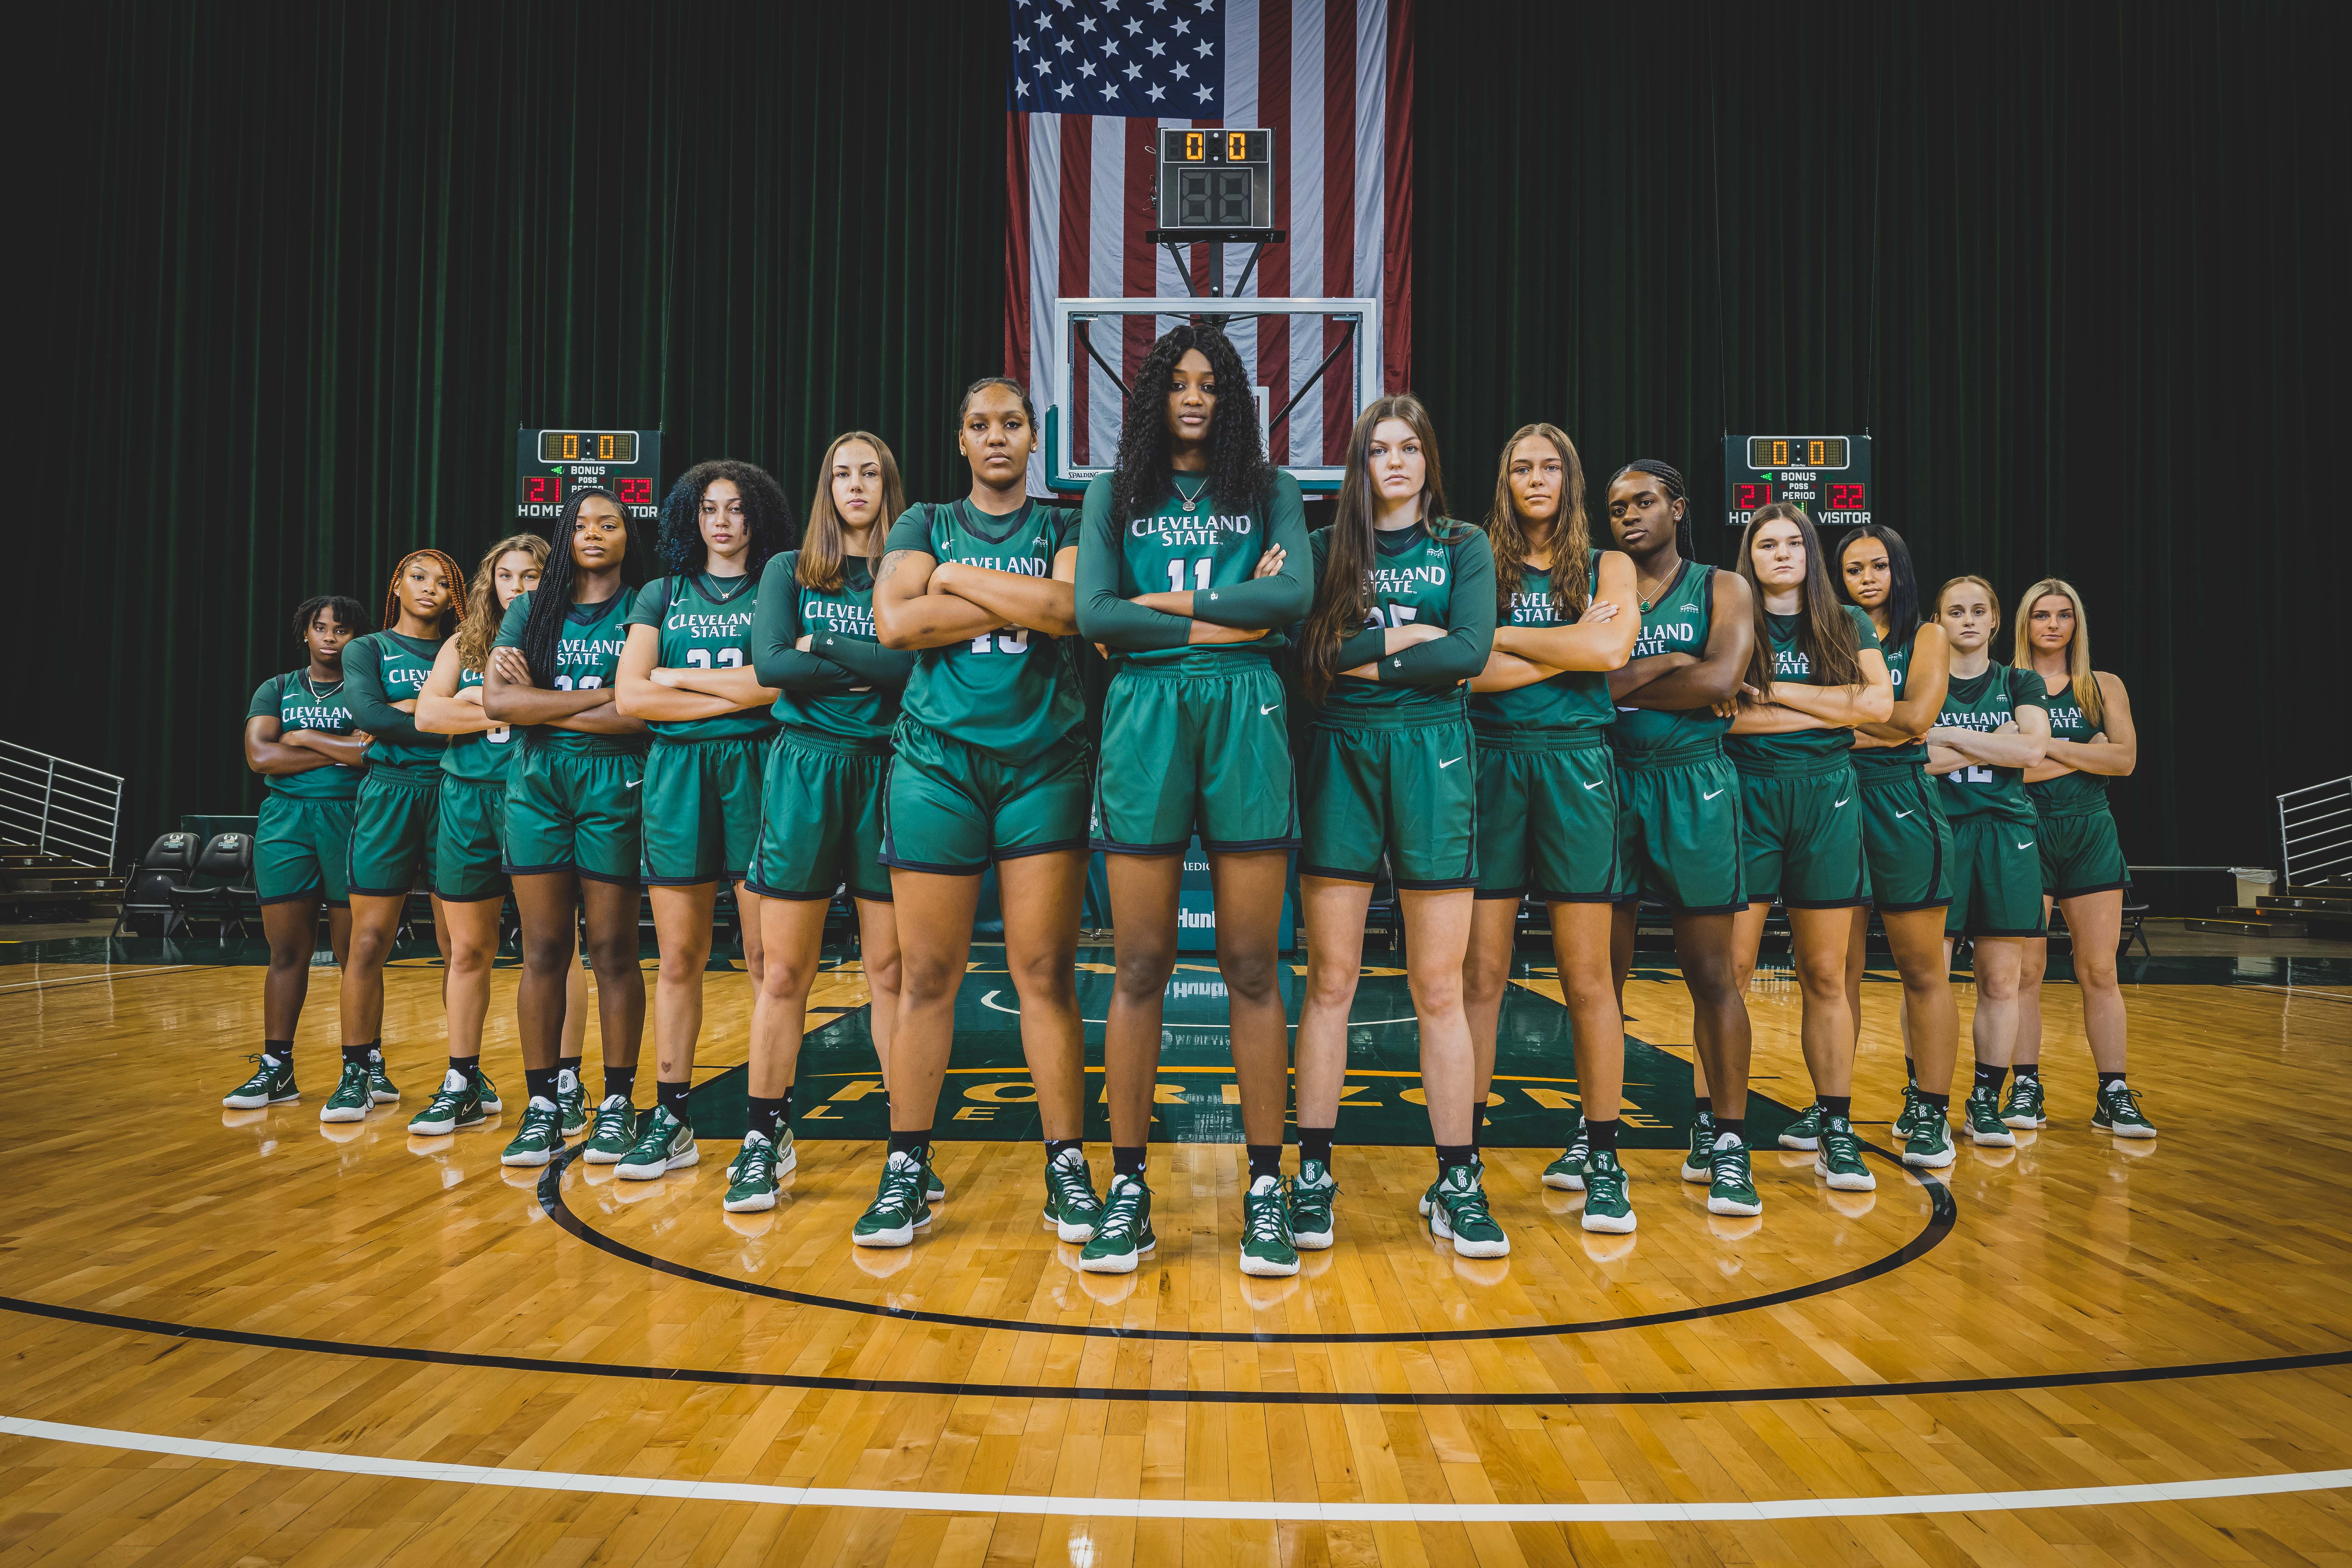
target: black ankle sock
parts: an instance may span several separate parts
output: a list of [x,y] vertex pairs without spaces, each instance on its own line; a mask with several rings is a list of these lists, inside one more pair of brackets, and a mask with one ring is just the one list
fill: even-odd
[[1281,1175],[1282,1146],[1279,1142],[1270,1145],[1245,1144],[1249,1166],[1249,1175],[1253,1185],[1259,1177],[1272,1176],[1279,1180]]
[[1148,1163],[1148,1145],[1128,1146],[1113,1145],[1114,1175],[1129,1175],[1141,1178],[1145,1175]]
[[1591,1150],[1595,1153],[1603,1152],[1615,1152],[1618,1147],[1620,1121],[1597,1121],[1588,1118],[1584,1123],[1584,1131]]
[[1070,1139],[1062,1140],[1047,1139],[1045,1142],[1045,1157],[1049,1164],[1055,1162],[1066,1151],[1077,1151],[1083,1155],[1083,1140]]
[[756,1097],[749,1097],[749,1120],[746,1133],[758,1132],[773,1143],[780,1142],[779,1130],[788,1116],[786,1100],[782,1098]]
[[607,1065],[604,1070],[604,1099],[608,1100],[615,1096],[627,1100],[632,1099],[636,1068],[633,1066],[617,1068]]
[[777,1101],[782,1109],[781,1113],[782,1124],[789,1128],[793,1090],[793,1086],[788,1084],[781,1092]]
[[1699,1096],[1695,1099],[1695,1115],[1711,1115],[1712,1111],[1711,1096]]
[[2121,1071],[2112,1073],[2102,1071],[2097,1073],[2098,1086],[2102,1092],[2111,1085],[2124,1083],[2126,1075]]
[[657,1079],[657,1106],[669,1110],[673,1116],[682,1122],[688,1120],[688,1104],[692,1089],[691,1080],[675,1082]]
[[479,1056],[462,1058],[453,1056],[448,1058],[449,1069],[465,1074],[470,1079],[479,1080]]
[[1465,1143],[1462,1145],[1438,1145],[1435,1152],[1441,1178],[1457,1167],[1475,1165],[1475,1151],[1473,1145]]
[[1906,1081],[1915,1089],[1917,1084],[1917,1078],[1916,1063],[1913,1058],[1907,1055],[1904,1058],[1906,1073]]
[[537,1069],[525,1068],[525,1076],[527,1099],[543,1099],[553,1104],[556,1100],[558,1069],[553,1068]]
[[1950,1096],[1947,1093],[1942,1094],[1933,1093],[1923,1090],[1920,1096],[1923,1102],[1933,1109],[1940,1115],[1948,1111]]
[[1745,1116],[1738,1118],[1717,1118],[1713,1124],[1718,1139],[1725,1133],[1730,1133],[1745,1143]]
[[1335,1127],[1309,1127],[1301,1125],[1298,1135],[1301,1163],[1311,1161],[1322,1163],[1328,1167],[1331,1161]]
[[2021,1081],[2030,1079],[2038,1082],[2039,1075],[2039,1063],[2031,1063],[2016,1064],[2011,1070],[2015,1079]]
[[1987,1065],[1979,1062],[1975,1066],[1974,1087],[1980,1091],[1988,1089],[1998,1094],[2008,1071],[2008,1068]]
[[919,1131],[900,1131],[894,1130],[888,1134],[888,1152],[895,1154],[902,1152],[918,1157],[924,1157],[931,1140],[931,1129],[927,1128]]
[[263,1056],[269,1060],[281,1065],[291,1062],[294,1042],[290,1040],[265,1040]]
[[1852,1096],[1819,1096],[1817,1102],[1825,1117],[1834,1117],[1851,1120]]
[[377,1041],[357,1046],[343,1046],[342,1058],[346,1064],[370,1065],[373,1057],[379,1048]]

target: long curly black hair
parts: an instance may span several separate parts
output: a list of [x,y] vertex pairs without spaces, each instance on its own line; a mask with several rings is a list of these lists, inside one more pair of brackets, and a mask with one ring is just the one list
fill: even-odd
[[1162,504],[1172,491],[1171,445],[1166,411],[1174,369],[1186,352],[1198,349],[1209,362],[1216,395],[1207,438],[1208,460],[1205,492],[1224,508],[1260,508],[1271,490],[1275,471],[1265,457],[1249,377],[1239,353],[1222,330],[1186,322],[1158,338],[1139,365],[1129,391],[1117,458],[1112,515],[1118,520],[1145,515]]
[[582,508],[589,499],[601,497],[619,510],[625,521],[622,594],[627,595],[646,583],[655,552],[643,524],[612,491],[602,487],[584,487],[568,496],[553,529],[551,552],[538,586],[533,592],[519,646],[530,668],[534,686],[552,689],[556,678],[562,629],[572,602],[577,568],[572,548]]
[[756,583],[767,561],[773,555],[798,548],[802,533],[797,517],[777,481],[764,469],[741,460],[720,458],[697,464],[681,476],[663,501],[660,510],[659,552],[664,571],[675,579],[702,570],[708,557],[699,525],[699,507],[709,484],[722,479],[734,484],[743,500],[750,528],[751,548],[747,562],[749,576]]

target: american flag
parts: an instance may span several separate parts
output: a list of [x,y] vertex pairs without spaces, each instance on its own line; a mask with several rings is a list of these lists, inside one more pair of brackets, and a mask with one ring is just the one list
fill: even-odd
[[[1153,206],[1159,128],[1268,127],[1276,132],[1276,224],[1289,238],[1267,248],[1243,295],[1380,298],[1385,390],[1410,385],[1412,0],[1012,0],[1008,119],[1007,374],[1026,379],[1040,403],[1059,402],[1071,426],[1070,449],[1106,462],[1120,417],[1118,389],[1089,364],[1073,370],[1052,363],[1051,310],[1055,298],[1184,296],[1189,290],[1176,260],[1142,237],[1159,224]],[[1276,410],[1341,342],[1342,329],[1236,318],[1228,331]],[[1345,355],[1275,432],[1275,461],[1338,464],[1354,414]],[[1118,346],[1124,379],[1175,317],[1130,319]],[[1251,247],[1226,245],[1224,291],[1234,295]],[[1194,288],[1207,291],[1206,247],[1185,247]],[[1032,471],[1032,489],[1044,490],[1043,463]],[[1113,345],[1097,333],[1095,347],[1111,358]]]

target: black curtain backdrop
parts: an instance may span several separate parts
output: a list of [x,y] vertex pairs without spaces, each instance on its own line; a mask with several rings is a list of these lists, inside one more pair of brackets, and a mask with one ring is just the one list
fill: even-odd
[[2086,1],[2061,5],[1429,5],[1420,27],[1414,375],[1439,419],[1456,509],[1484,508],[1502,440],[1523,421],[1552,418],[1576,438],[1595,489],[1633,457],[1666,458],[1691,479],[1701,557],[1728,565],[1738,533],[1723,525],[1723,433],[1872,433],[1876,518],[1906,534],[1927,587],[1974,572],[2014,597],[2045,574],[2068,578],[2084,594],[2097,664],[2127,682],[2141,735],[2139,772],[2110,791],[2128,857],[2139,864],[2277,863],[2274,794],[2347,771],[2339,592],[2347,562],[2326,475],[2342,427],[2343,263],[2333,232],[2347,181],[2343,89],[2320,71],[2320,7]]
[[[1003,7],[710,4],[694,6],[98,5],[71,14],[78,38],[30,78],[33,103],[20,473],[58,503],[26,512],[32,604],[6,735],[130,776],[131,847],[184,813],[251,807],[237,738],[251,686],[295,661],[287,613],[307,593],[341,590],[377,605],[392,563],[427,542],[469,564],[509,523],[518,424],[661,425],[667,476],[712,455],[763,462],[804,505],[824,441],[853,425],[891,439],[918,497],[950,493],[953,394],[1003,355]],[[2347,554],[2323,497],[2342,408],[2340,261],[2320,247],[2346,180],[2341,90],[2321,78],[2316,6],[2091,4],[2053,7],[1425,6],[1420,11],[1414,374],[1439,417],[1457,510],[1477,514],[1501,438],[1527,418],[1562,422],[1599,481],[1632,456],[1666,456],[1692,478],[1701,554],[1726,562],[1719,442],[1726,428],[1873,433],[1877,513],[1911,539],[1927,583],[1976,570],[2011,596],[2047,571],[2085,592],[2100,663],[2130,683],[2143,738],[2141,773],[2113,791],[2129,854],[2142,864],[2273,859],[2270,795],[2346,767],[2337,605]]]

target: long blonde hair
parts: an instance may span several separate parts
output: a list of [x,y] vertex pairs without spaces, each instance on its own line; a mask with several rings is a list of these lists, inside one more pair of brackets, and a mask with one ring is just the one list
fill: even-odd
[[2071,604],[2075,624],[2066,649],[2071,687],[2086,724],[2096,732],[2103,718],[2100,693],[2091,658],[2085,611],[2080,593],[2065,580],[2049,577],[2033,584],[2021,596],[2014,627],[2014,664],[2027,669],[2034,668],[2034,655],[2030,637],[2031,614],[2041,597],[2051,595],[2063,596]]
[[1513,454],[1521,440],[1540,437],[1554,448],[1562,461],[1564,486],[1551,531],[1549,574],[1555,604],[1562,606],[1569,619],[1580,618],[1589,606],[1590,584],[1586,581],[1591,536],[1586,513],[1586,480],[1578,452],[1570,437],[1555,425],[1539,422],[1524,425],[1505,443],[1498,466],[1494,496],[1484,525],[1493,547],[1498,616],[1507,625],[1515,595],[1522,588],[1524,559],[1528,548],[1528,529],[1509,484]]
[[880,507],[869,535],[868,574],[877,572],[891,526],[906,508],[903,481],[892,450],[879,437],[859,429],[835,436],[823,455],[806,530],[800,545],[795,575],[801,585],[826,593],[840,590],[845,561],[845,529],[834,502],[831,485],[832,462],[840,448],[852,441],[864,441],[875,450],[883,479]]
[[496,601],[495,568],[504,554],[517,551],[527,552],[543,572],[551,547],[548,541],[534,533],[523,532],[509,536],[492,546],[483,556],[468,588],[465,611],[456,635],[461,668],[479,673],[485,668],[488,653],[503,619],[503,607]]

